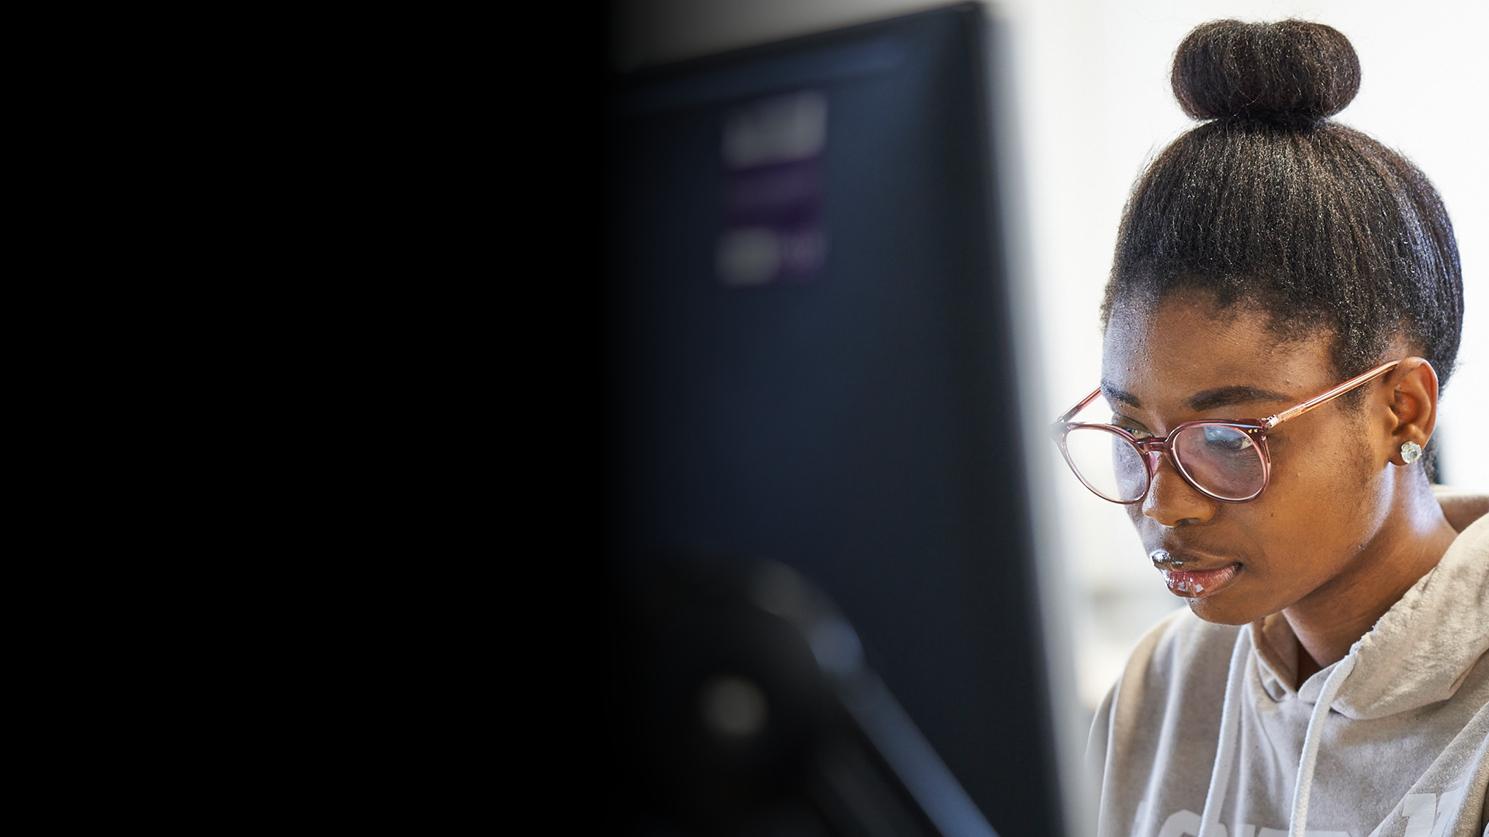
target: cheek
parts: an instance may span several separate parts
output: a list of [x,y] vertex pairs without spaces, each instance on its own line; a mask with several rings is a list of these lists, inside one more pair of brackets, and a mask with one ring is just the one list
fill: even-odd
[[1284,458],[1280,453],[1275,457],[1264,524],[1272,538],[1282,538],[1292,543],[1335,547],[1358,540],[1362,519],[1370,516],[1371,501],[1380,474],[1372,467],[1369,452],[1346,438],[1329,444],[1319,440],[1309,444],[1290,445]]
[[1275,443],[1270,450],[1273,468],[1271,478],[1276,487],[1293,495],[1295,501],[1311,505],[1336,505],[1338,500],[1357,496],[1368,488],[1374,471],[1372,453],[1356,423],[1352,421],[1319,422],[1316,426],[1291,435],[1283,443]]

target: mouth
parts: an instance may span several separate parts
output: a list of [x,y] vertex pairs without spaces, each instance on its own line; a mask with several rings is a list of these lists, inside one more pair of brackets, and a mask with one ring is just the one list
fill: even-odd
[[1244,569],[1242,563],[1216,564],[1209,568],[1191,566],[1187,563],[1173,559],[1166,550],[1158,549],[1150,553],[1150,558],[1163,576],[1170,592],[1178,596],[1193,600],[1207,598],[1217,593],[1231,583]]

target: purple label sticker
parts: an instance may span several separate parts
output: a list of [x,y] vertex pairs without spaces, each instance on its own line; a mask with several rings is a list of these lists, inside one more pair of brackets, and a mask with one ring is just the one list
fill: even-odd
[[725,118],[722,149],[724,166],[724,227],[718,244],[717,263],[720,280],[728,286],[747,286],[810,278],[821,272],[828,251],[822,215],[824,178],[823,163],[827,122],[827,101],[821,92],[805,91],[752,102],[730,111]]

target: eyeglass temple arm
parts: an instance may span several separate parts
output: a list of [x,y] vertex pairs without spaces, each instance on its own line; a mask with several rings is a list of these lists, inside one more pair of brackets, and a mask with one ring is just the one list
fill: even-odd
[[1335,387],[1315,397],[1263,420],[1264,427],[1269,430],[1286,421],[1303,414],[1391,370],[1399,364],[1399,360],[1384,364],[1342,383]]
[[1091,402],[1100,395],[1100,387],[1099,386],[1072,408],[1056,420],[1056,424],[1062,424],[1068,422],[1074,415],[1082,410]]

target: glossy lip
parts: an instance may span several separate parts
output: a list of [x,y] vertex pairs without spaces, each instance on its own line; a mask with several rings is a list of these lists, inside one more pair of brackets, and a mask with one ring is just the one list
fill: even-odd
[[[1223,568],[1243,562],[1234,559],[1221,557],[1181,547],[1165,547],[1155,548],[1149,552],[1149,557],[1155,567],[1160,570],[1170,569],[1185,572],[1206,572]],[[1182,557],[1178,559],[1172,558],[1175,554]]]
[[[1162,547],[1150,551],[1149,556],[1154,566],[1163,575],[1170,592],[1178,596],[1191,599],[1202,599],[1214,594],[1222,589],[1244,570],[1244,565],[1240,562],[1221,558],[1175,546],[1174,548]],[[1176,554],[1183,557],[1175,559]]]
[[1194,600],[1207,598],[1226,588],[1238,576],[1245,570],[1241,563],[1233,563],[1209,570],[1194,570],[1178,571],[1166,569],[1160,570],[1170,591],[1178,596]]

